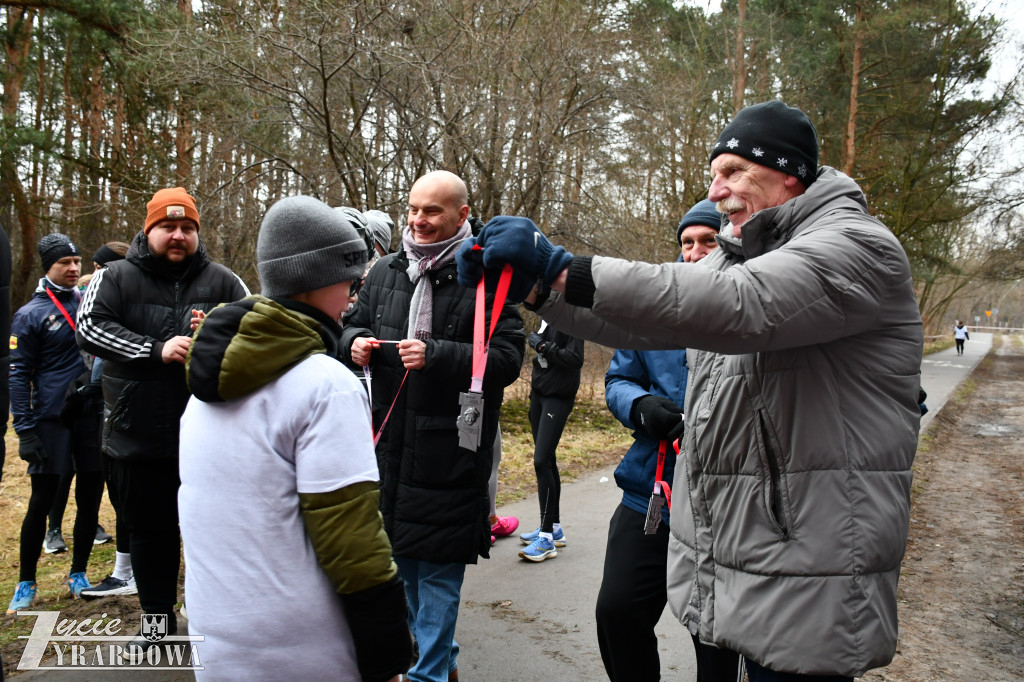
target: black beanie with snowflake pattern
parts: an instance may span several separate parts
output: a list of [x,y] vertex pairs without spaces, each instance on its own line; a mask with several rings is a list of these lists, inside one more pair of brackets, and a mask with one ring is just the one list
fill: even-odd
[[780,101],[775,100],[748,106],[741,110],[722,132],[711,152],[709,162],[724,153],[735,154],[755,163],[797,177],[806,187],[815,181],[817,175],[818,155],[818,143],[816,129],[805,113]]

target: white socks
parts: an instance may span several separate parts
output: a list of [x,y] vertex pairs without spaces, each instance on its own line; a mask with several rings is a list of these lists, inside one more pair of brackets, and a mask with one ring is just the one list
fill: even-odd
[[133,577],[133,572],[131,564],[131,558],[129,553],[116,552],[115,566],[112,575],[115,579],[127,581]]

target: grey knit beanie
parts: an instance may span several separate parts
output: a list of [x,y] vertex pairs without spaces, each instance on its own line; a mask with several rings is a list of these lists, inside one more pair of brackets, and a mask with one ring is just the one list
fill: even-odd
[[315,290],[341,282],[360,279],[364,272],[367,260],[366,244],[346,218],[316,198],[304,196],[283,198],[268,210],[262,222],[257,243],[257,267],[262,286],[262,294],[267,297],[285,297]]

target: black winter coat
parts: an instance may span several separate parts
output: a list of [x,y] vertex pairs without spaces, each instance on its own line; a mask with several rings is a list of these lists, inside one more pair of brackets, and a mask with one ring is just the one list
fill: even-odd
[[177,335],[191,336],[191,317],[193,309],[207,312],[220,304],[241,299],[249,293],[243,282],[227,268],[210,261],[202,243],[186,268],[174,268],[166,260],[150,255],[146,235],[140,231],[133,241],[125,260],[113,262],[98,271],[87,289],[79,311],[77,337],[79,347],[104,359],[102,383],[106,416],[103,431],[103,451],[114,459],[177,458],[179,421],[190,396],[186,383],[184,365],[176,362],[164,363],[160,356],[165,341]]
[[[456,420],[459,410],[459,394],[470,387],[475,291],[458,285],[454,263],[431,273],[433,292],[432,338],[426,341],[426,367],[410,372],[376,449],[381,479],[381,510],[395,556],[441,563],[476,563],[478,555],[487,558],[490,545],[488,481],[503,389],[518,378],[524,355],[524,327],[515,305],[505,304],[491,342],[484,378],[484,414],[481,446],[476,453],[459,447]],[[344,359],[349,362],[352,342],[361,335],[386,340],[406,339],[410,303],[414,289],[406,271],[409,262],[402,251],[384,258],[371,269],[354,310],[346,317],[341,344]],[[373,418],[378,429],[400,386],[405,371],[394,345],[384,344],[371,357]],[[487,323],[489,327],[493,296],[487,295]]]

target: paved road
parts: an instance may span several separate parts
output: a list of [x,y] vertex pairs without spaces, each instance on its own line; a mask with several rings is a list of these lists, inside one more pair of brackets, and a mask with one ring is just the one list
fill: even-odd
[[956,388],[985,356],[992,347],[992,333],[972,332],[971,339],[965,342],[964,356],[956,356],[955,347],[926,356],[922,362],[922,384],[929,397],[926,403],[931,411],[922,418],[922,431],[926,428]]
[[[555,559],[538,564],[522,561],[516,555],[521,546],[515,537],[498,541],[489,560],[468,568],[456,637],[462,649],[458,666],[469,680],[513,681],[546,679],[571,680],[606,680],[596,641],[594,609],[602,571],[608,520],[622,497],[609,468],[562,487],[561,509],[568,545]],[[953,348],[929,356],[922,362],[922,383],[928,395],[929,412],[921,422],[924,429],[957,387],[991,348],[992,334],[972,333],[961,358]],[[697,672],[689,636],[667,608],[657,628],[663,676],[667,679],[694,679]],[[517,515],[528,531],[540,520],[536,495],[499,509],[501,515]]]
[[[602,571],[608,520],[621,498],[610,467],[563,487],[561,503],[568,544],[555,559],[537,565],[517,559],[520,546],[517,537],[499,540],[489,560],[468,568],[456,637],[463,649],[458,661],[462,679],[517,682],[546,679],[596,681],[606,679],[596,643],[594,608]],[[922,383],[929,395],[927,403],[931,411],[921,423],[924,429],[955,389],[991,348],[992,334],[975,333],[965,346],[965,356],[957,357],[953,348],[927,357],[922,364]],[[657,628],[663,676],[667,679],[680,680],[695,679],[695,663],[689,637],[667,608]],[[189,671],[168,671],[84,673],[65,670],[58,672],[35,671],[22,673],[17,679],[29,680],[116,680],[154,682],[182,682],[195,679]],[[502,515],[518,515],[527,531],[538,522],[539,510],[535,495],[500,509]]]

